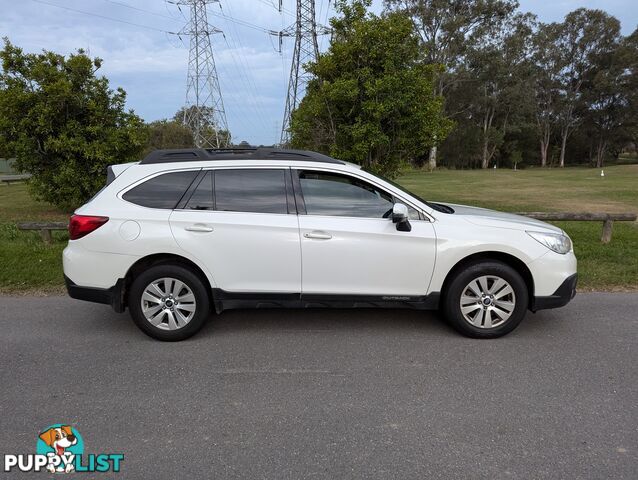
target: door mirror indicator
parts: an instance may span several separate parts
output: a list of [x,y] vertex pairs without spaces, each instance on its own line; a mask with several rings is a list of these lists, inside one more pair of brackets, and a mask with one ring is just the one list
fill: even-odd
[[399,231],[411,231],[411,225],[409,221],[409,217],[408,208],[406,205],[399,203],[395,203],[393,207],[391,219],[396,225],[396,229]]

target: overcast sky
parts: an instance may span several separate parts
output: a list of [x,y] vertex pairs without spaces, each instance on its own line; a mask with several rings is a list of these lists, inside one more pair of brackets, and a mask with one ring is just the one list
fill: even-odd
[[[46,49],[66,54],[81,48],[105,60],[101,72],[108,77],[113,87],[122,86],[128,94],[128,106],[148,121],[170,117],[184,104],[188,54],[188,38],[165,33],[179,31],[187,21],[175,5],[157,0],[0,0],[0,36],[7,36],[15,44],[30,52]],[[277,39],[254,27],[278,31],[294,22],[294,0],[283,0],[284,10],[282,15],[272,6],[279,0],[222,0],[209,6],[209,21],[225,33],[213,36],[215,57],[229,126],[235,141],[246,140],[254,144],[270,144],[279,141],[293,40],[284,40],[283,55],[277,52]],[[614,15],[621,21],[623,33],[627,34],[634,30],[638,22],[637,0],[520,0],[521,10],[534,12],[543,22],[560,21],[566,13],[579,7],[600,8]],[[328,15],[334,13],[328,8],[329,0],[316,0],[318,22],[326,24]],[[320,49],[325,49],[328,38],[321,38]],[[375,11],[380,9],[381,0],[374,0]],[[187,17],[189,11],[182,6],[183,14]],[[238,20],[234,23],[221,15]]]

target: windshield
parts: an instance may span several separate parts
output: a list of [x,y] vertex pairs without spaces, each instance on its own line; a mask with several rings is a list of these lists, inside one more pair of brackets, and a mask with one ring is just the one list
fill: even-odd
[[388,183],[405,193],[411,196],[435,210],[445,213],[452,213],[455,211],[450,207],[443,204],[432,202],[426,200],[397,183],[381,175],[371,171],[366,168],[362,168],[362,170],[370,174],[375,176]]
[[428,202],[424,199],[395,182],[385,177],[366,168],[362,168],[362,170],[388,183],[405,193],[410,195],[423,203],[428,204]]

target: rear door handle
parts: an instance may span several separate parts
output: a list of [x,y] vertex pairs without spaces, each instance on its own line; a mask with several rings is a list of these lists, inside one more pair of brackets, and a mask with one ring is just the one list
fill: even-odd
[[192,225],[190,226],[185,227],[186,232],[187,231],[194,232],[204,232],[204,233],[213,231],[213,229],[214,228],[203,225]]
[[304,233],[304,238],[314,239],[320,239],[327,240],[332,238],[332,235],[326,233],[321,231],[315,231],[311,232]]

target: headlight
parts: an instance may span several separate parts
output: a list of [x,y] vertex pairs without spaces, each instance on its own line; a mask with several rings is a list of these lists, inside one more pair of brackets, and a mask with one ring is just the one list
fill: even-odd
[[566,235],[562,233],[559,234],[555,233],[538,232],[534,231],[527,231],[528,234],[537,241],[556,253],[565,254],[572,250],[572,244],[570,238]]

